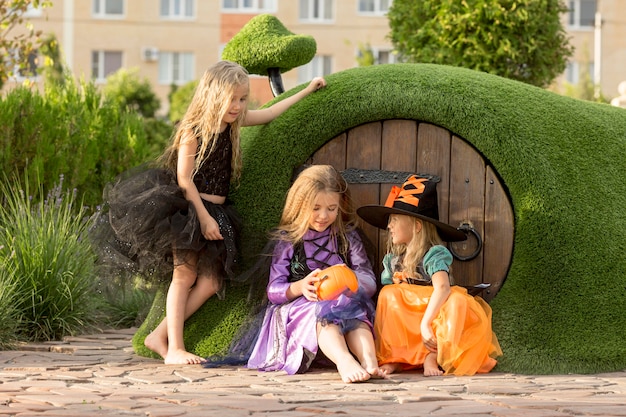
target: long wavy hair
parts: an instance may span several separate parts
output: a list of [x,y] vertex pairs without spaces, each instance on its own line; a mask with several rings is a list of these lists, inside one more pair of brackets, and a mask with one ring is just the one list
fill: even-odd
[[[179,148],[184,141],[198,139],[199,147],[195,160],[193,175],[195,175],[209,156],[214,150],[220,131],[222,119],[227,112],[235,91],[238,87],[245,86],[249,89],[249,74],[241,65],[229,61],[219,61],[207,69],[198,84],[191,102],[188,107],[173,136],[172,142],[160,159],[166,168],[176,172]],[[240,129],[247,113],[247,107],[239,115],[235,121],[230,124],[230,139],[232,143],[232,157],[231,166],[233,180],[238,181],[240,177],[242,165],[240,142]]]
[[[400,257],[401,261],[402,270],[406,272],[409,277],[414,277],[420,279],[425,278],[420,276],[417,269],[420,263],[430,248],[437,245],[445,245],[438,233],[437,228],[431,223],[412,216],[398,215],[402,217],[404,222],[412,228],[412,239],[406,244],[400,244],[394,245],[390,234],[388,234],[387,247],[389,252]],[[421,231],[418,232],[418,224],[421,224]],[[449,277],[452,282],[452,275],[450,270]]]
[[340,248],[348,249],[347,231],[356,229],[358,222],[353,205],[347,183],[338,171],[330,165],[312,165],[301,172],[288,191],[285,204],[279,225],[275,233],[275,238],[289,241],[295,243],[302,240],[309,227],[312,212],[318,195],[323,192],[339,194],[339,213],[330,230],[336,235]]

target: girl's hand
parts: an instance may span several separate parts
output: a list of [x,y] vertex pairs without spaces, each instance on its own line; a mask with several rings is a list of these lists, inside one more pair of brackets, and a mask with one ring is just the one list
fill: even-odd
[[223,237],[220,232],[218,224],[213,217],[207,214],[207,217],[200,220],[202,234],[206,240],[223,240]]
[[436,353],[437,351],[437,341],[431,326],[430,324],[422,323],[421,326],[421,330],[422,340],[426,348],[431,352]]
[[317,292],[317,287],[314,285],[319,281],[319,277],[317,276],[321,270],[320,269],[316,269],[299,282],[301,283],[302,294],[307,300],[312,301],[318,301]]
[[306,88],[306,89],[309,93],[312,92],[316,91],[326,86],[326,82],[324,78],[320,77],[316,77],[312,79],[312,80]]

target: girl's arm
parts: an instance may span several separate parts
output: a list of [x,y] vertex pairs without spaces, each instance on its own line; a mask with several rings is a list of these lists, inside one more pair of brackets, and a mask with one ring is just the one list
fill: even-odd
[[197,140],[190,138],[186,136],[182,140],[178,151],[177,170],[177,181],[179,186],[182,190],[185,197],[194,207],[200,223],[203,236],[208,240],[222,240],[223,238],[219,230],[219,226],[213,217],[209,214],[204,205],[196,186],[193,181],[193,172],[195,164],[196,151],[197,147]]
[[391,265],[391,261],[394,255],[391,253],[387,253],[384,257],[382,262],[383,266],[383,270],[381,273],[381,284],[386,285],[393,284],[393,275],[394,273]]
[[428,349],[434,353],[437,349],[437,341],[432,328],[432,322],[438,315],[441,307],[447,299],[451,291],[449,280],[448,272],[442,270],[435,273],[432,277],[433,292],[421,322],[421,326],[420,328],[423,342]]
[[348,234],[350,249],[350,261],[359,283],[359,289],[363,289],[369,297],[373,296],[377,289],[375,276],[364,246],[358,232],[354,231]]
[[321,77],[316,77],[311,81],[307,87],[295,94],[285,99],[278,102],[267,108],[255,110],[249,110],[244,121],[243,126],[251,126],[269,123],[284,112],[294,104],[311,93],[325,86],[327,82]]

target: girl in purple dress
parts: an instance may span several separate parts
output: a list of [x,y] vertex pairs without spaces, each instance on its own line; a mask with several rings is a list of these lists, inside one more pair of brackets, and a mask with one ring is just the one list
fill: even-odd
[[[336,365],[342,380],[347,383],[365,381],[373,377],[385,377],[377,364],[372,329],[374,306],[371,298],[376,290],[376,280],[363,244],[356,229],[356,217],[352,209],[346,182],[331,165],[314,165],[301,172],[288,193],[280,223],[275,234],[276,244],[274,248],[267,289],[269,304],[255,345],[248,362],[248,367],[264,371],[282,370],[290,374],[303,373],[308,369],[319,350]],[[323,269],[335,264],[346,264],[356,273],[359,286],[357,293],[344,292],[335,300],[318,300],[315,283],[319,281],[318,273]]]

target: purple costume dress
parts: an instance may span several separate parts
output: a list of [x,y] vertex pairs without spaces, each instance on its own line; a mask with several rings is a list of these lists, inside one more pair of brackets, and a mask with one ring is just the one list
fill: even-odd
[[[362,242],[357,232],[353,231],[347,233],[349,248],[345,261],[337,252],[338,243],[330,228],[322,232],[310,230],[304,236],[302,256],[305,266],[298,259],[298,248],[289,242],[280,241],[275,245],[267,290],[267,294],[269,302],[257,340],[247,365],[250,368],[266,371],[284,370],[289,374],[305,372],[310,366],[318,351],[317,332],[316,327],[318,322],[337,324],[344,334],[354,329],[363,321],[372,329],[374,310],[372,298],[376,290],[376,280]],[[301,296],[291,301],[287,299],[286,293],[291,283],[305,277],[308,272],[318,268],[322,269],[339,263],[345,263],[355,271],[359,284],[359,291],[355,294],[344,293],[335,300],[312,302]]]

